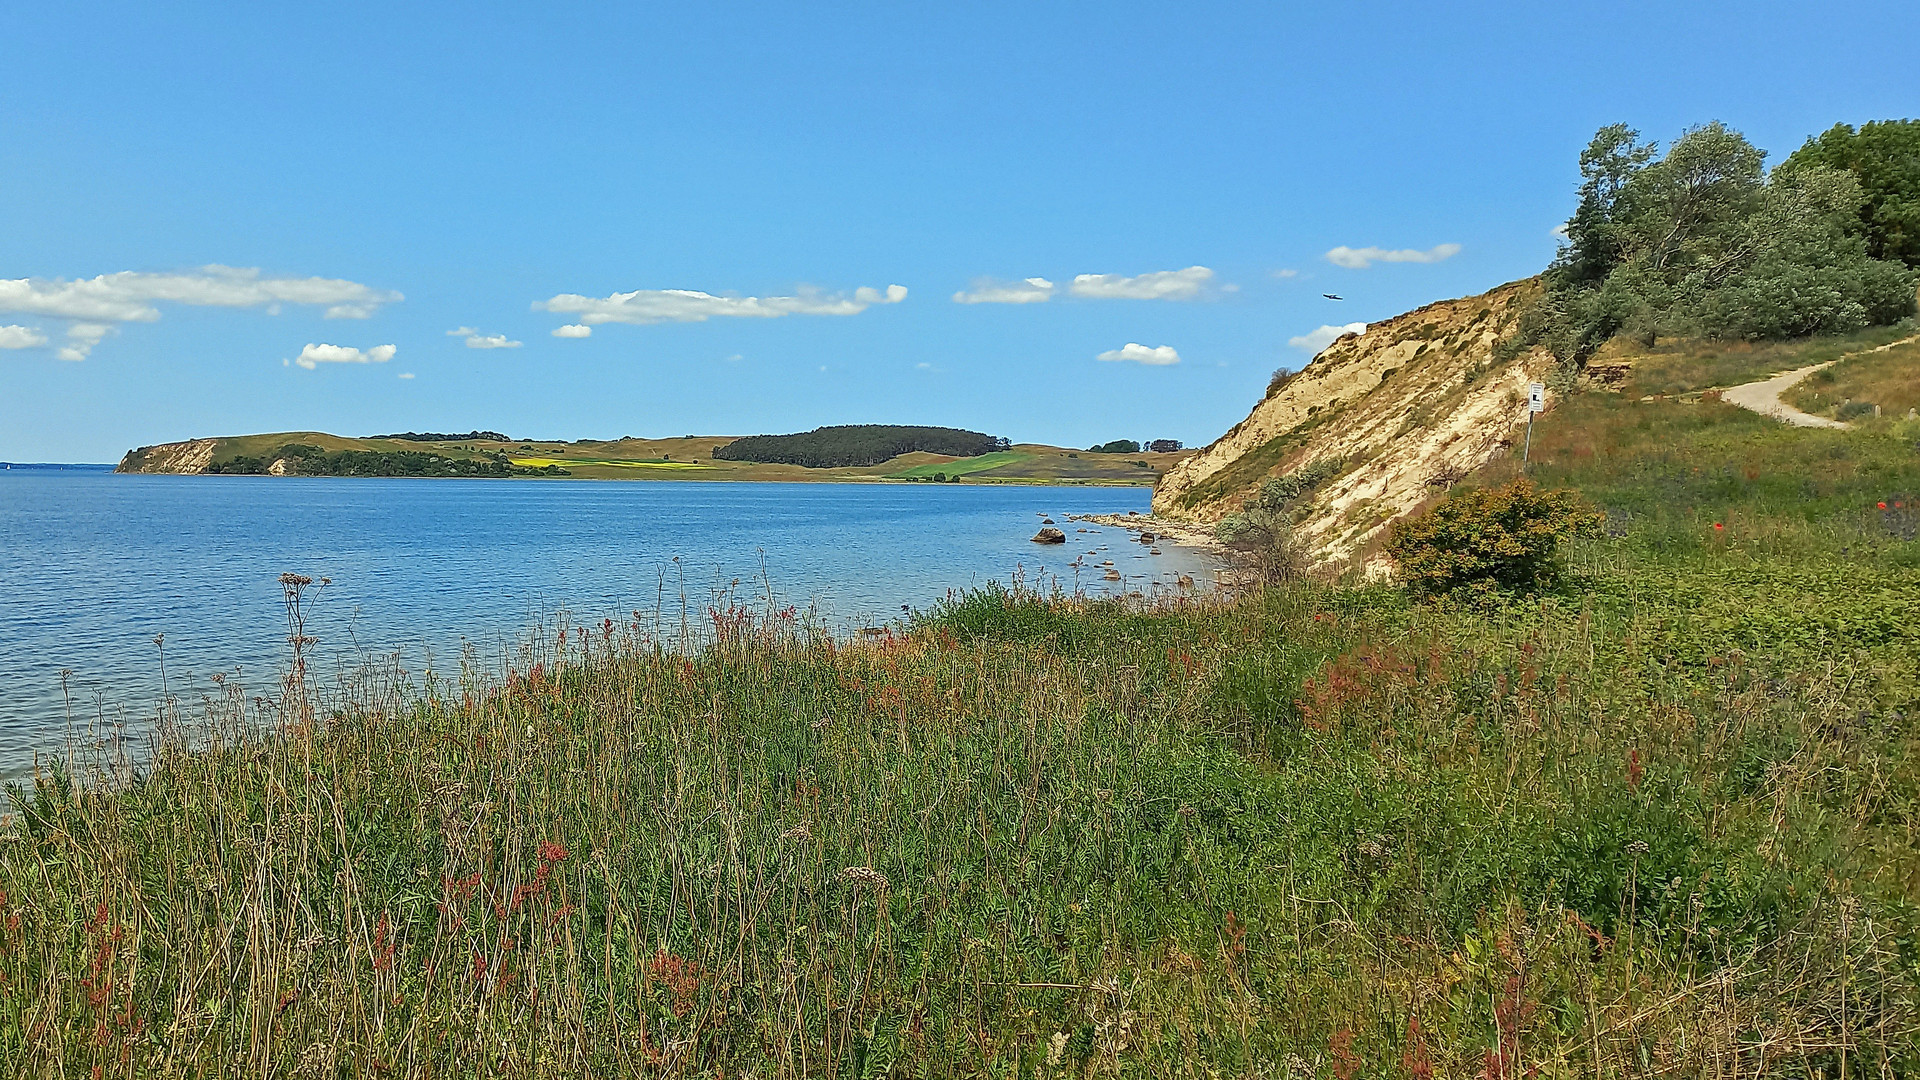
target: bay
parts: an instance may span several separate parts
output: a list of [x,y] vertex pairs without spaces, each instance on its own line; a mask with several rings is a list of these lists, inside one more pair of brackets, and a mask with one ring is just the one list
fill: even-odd
[[[374,656],[393,657],[409,671],[456,670],[463,650],[498,672],[525,634],[565,613],[577,624],[678,617],[683,605],[697,621],[711,602],[790,605],[838,634],[888,622],[961,589],[1014,581],[1093,594],[1169,587],[1181,573],[1205,583],[1217,563],[1205,553],[1168,546],[1156,557],[1116,528],[1078,533],[1065,514],[1147,512],[1150,492],[1144,488],[900,484],[364,479],[116,475],[100,468],[17,467],[0,472],[0,780],[29,775],[35,755],[59,752],[72,724],[144,724],[164,693],[191,705],[221,674],[256,694],[273,692],[289,649],[279,576],[287,571],[330,582],[316,594],[306,632],[317,639],[314,666],[323,675]],[[1051,515],[1070,539],[1063,547],[1031,543],[1043,515]],[[1097,564],[1109,559],[1124,579],[1105,582]]]

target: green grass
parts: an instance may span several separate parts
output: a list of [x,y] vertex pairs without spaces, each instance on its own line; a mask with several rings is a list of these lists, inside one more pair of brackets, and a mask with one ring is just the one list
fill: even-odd
[[[131,778],[84,754],[15,799],[0,852],[0,1055],[18,1075],[661,1076],[1912,1076],[1920,1067],[1920,560],[1915,553],[1920,427],[1888,420],[1844,432],[1793,429],[1727,406],[1592,393],[1567,397],[1535,426],[1531,475],[1545,487],[1574,486],[1609,516],[1605,534],[1577,546],[1559,592],[1480,603],[1417,603],[1395,586],[1307,583],[1245,597],[1138,606],[992,588],[960,595],[860,645],[836,642],[780,613],[714,609],[699,647],[674,652],[639,623],[547,638],[498,683],[472,671],[352,682],[324,697],[298,677],[265,700],[238,685],[169,722],[156,756]],[[1495,483],[1519,468],[1504,459],[1472,482]]]
[[941,463],[926,463],[887,474],[889,478],[931,478],[936,472],[947,476],[975,474],[1022,462],[1029,456],[1016,451],[1008,450],[988,453],[968,458],[961,458]]
[[1629,392],[1633,395],[1673,395],[1755,381],[1895,341],[1913,334],[1918,327],[1912,318],[1896,325],[1869,328],[1856,333],[1770,342],[1667,340],[1649,351],[1619,339],[1604,349],[1596,364],[1630,359],[1633,369]]
[[1788,403],[1814,415],[1837,416],[1840,408],[1848,408],[1848,421],[1861,421],[1873,417],[1876,406],[1881,418],[1904,418],[1908,412],[1920,407],[1920,342],[1902,344],[1882,351],[1862,352],[1810,376],[1781,396]]
[[[0,1053],[22,1074],[178,1075],[224,1073],[559,1075],[1243,1075],[1291,1058],[1377,1074],[1430,1059],[1438,1075],[1479,1074],[1489,1050],[1539,1075],[1806,1068],[1875,1071],[1913,1069],[1915,899],[1920,899],[1913,577],[1857,588],[1871,561],[1811,569],[1707,554],[1647,561],[1629,537],[1581,554],[1570,592],[1492,609],[1413,605],[1393,588],[1302,587],[1239,602],[1143,610],[990,590],[941,605],[894,639],[852,648],[726,610],[709,645],[687,658],[659,650],[631,626],[571,638],[501,686],[438,678],[414,695],[366,694],[305,720],[297,691],[266,729],[237,687],[210,704],[211,743],[177,733],[132,784],[50,782],[19,800],[0,854]],[[1760,589],[1794,598],[1791,606],[1750,602]]]

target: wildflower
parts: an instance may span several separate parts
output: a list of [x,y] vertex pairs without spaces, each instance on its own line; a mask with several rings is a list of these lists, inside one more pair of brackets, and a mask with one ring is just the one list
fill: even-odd
[[1724,531],[1724,525],[1716,521],[1711,527],[1716,531]]
[[840,875],[841,879],[857,885],[865,885],[883,891],[890,889],[890,882],[883,874],[870,867],[857,866],[845,868]]
[[1877,509],[1884,511],[1888,508],[1888,504],[1884,501],[1879,501],[1877,504]]
[[551,841],[541,842],[537,850],[538,858],[543,862],[552,864],[564,861],[571,854],[563,845]]

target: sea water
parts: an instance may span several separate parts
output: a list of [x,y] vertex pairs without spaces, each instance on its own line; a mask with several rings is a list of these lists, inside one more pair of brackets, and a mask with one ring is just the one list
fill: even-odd
[[[329,583],[314,591],[305,633],[318,639],[309,662],[319,673],[382,656],[413,672],[459,669],[462,653],[500,669],[532,626],[632,621],[637,610],[653,625],[671,625],[685,608],[698,621],[715,602],[791,608],[839,634],[898,620],[959,590],[1021,578],[1031,586],[1095,594],[1170,589],[1183,574],[1205,586],[1218,563],[1204,553],[1163,545],[1155,556],[1124,531],[1068,521],[1065,514],[1147,512],[1146,488],[937,484],[469,480],[117,475],[102,468],[17,467],[0,471],[0,780],[28,774],[34,755],[63,750],[70,724],[145,724],[165,693],[190,710],[218,673],[253,694],[274,693],[290,650],[279,576],[291,572]],[[1044,515],[1068,534],[1065,546],[1031,543]],[[1104,579],[1107,560],[1122,580]]]

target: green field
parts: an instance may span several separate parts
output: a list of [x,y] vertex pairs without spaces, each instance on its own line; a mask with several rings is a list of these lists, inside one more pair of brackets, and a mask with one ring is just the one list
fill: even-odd
[[[1566,397],[1535,426],[1531,476],[1582,491],[1607,524],[1572,548],[1565,583],[1541,596],[1421,603],[1393,585],[1310,581],[1258,594],[1149,607],[986,589],[849,644],[728,596],[704,613],[699,647],[673,652],[648,619],[550,638],[501,682],[451,672],[321,697],[301,679],[172,706],[173,733],[138,779],[105,783],[84,755],[15,797],[0,856],[0,1054],[22,1075],[1299,1076],[1303,1077],[1912,1076],[1920,1066],[1920,509],[1920,423],[1884,416],[1846,431],[1792,429],[1703,396],[1726,370],[1715,349],[1678,346],[1638,384]],[[1521,467],[1504,458],[1467,483],[1497,483]]]

